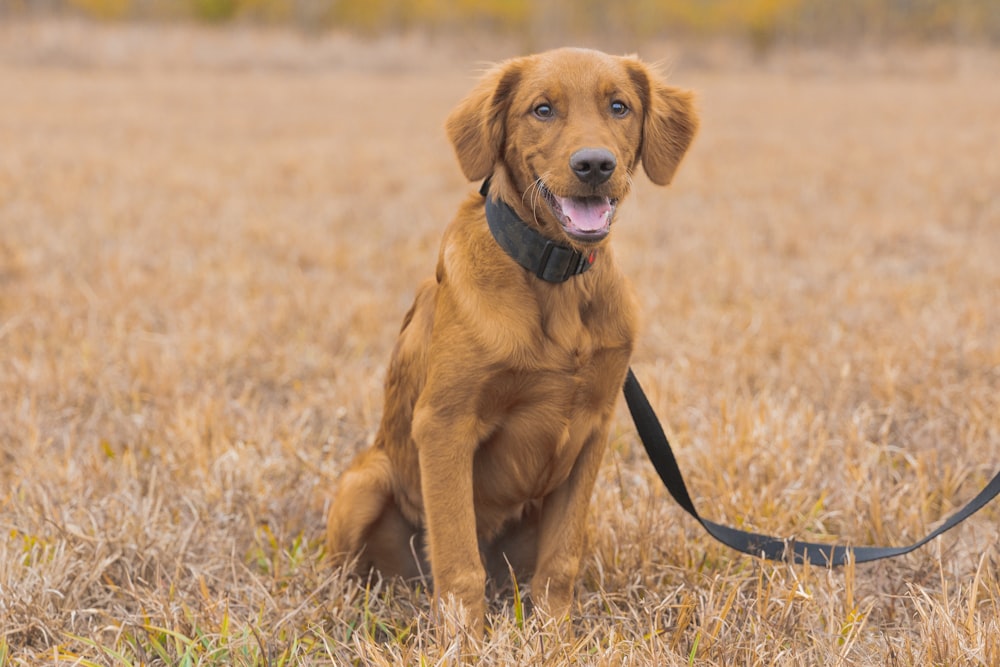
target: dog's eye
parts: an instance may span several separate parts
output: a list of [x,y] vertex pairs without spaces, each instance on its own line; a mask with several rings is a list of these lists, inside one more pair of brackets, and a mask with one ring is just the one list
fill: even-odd
[[619,100],[613,100],[610,105],[611,112],[616,116],[623,117],[629,113],[629,107],[625,103]]
[[550,118],[555,114],[550,104],[542,103],[534,107],[533,112],[536,117],[544,119]]

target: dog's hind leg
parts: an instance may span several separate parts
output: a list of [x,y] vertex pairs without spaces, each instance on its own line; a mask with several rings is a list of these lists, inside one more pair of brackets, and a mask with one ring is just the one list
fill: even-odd
[[360,455],[352,464],[342,479],[328,516],[326,543],[328,556],[336,566],[340,566],[357,556],[357,571],[362,573],[373,567],[385,576],[400,576],[406,578],[414,578],[420,575],[423,558],[423,548],[421,530],[407,520],[399,509],[392,494],[391,464],[383,449],[374,446]]

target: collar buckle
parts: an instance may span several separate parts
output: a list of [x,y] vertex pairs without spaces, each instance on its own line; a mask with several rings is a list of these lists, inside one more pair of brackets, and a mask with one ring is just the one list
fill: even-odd
[[[542,280],[553,281],[546,276],[546,272],[549,267],[549,261],[554,250],[562,247],[551,240],[547,240],[544,246],[535,271],[535,275]],[[569,276],[565,276],[557,280],[559,282],[563,281]]]
[[539,278],[548,282],[564,282],[570,278],[583,272],[590,268],[586,256],[575,250],[551,240],[547,240],[539,257],[535,274]]

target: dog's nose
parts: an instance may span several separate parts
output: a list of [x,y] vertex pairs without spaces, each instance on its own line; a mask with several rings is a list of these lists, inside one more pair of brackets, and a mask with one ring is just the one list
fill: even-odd
[[603,183],[609,179],[617,165],[616,157],[608,150],[601,148],[582,148],[573,153],[570,158],[570,167],[579,179],[583,182],[593,186]]

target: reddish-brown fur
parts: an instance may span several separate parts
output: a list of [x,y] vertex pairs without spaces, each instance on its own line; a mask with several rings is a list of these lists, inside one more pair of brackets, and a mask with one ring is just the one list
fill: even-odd
[[[473,181],[491,177],[491,192],[547,236],[596,256],[592,269],[561,283],[545,283],[514,262],[495,242],[486,224],[482,196],[470,195],[444,233],[435,277],[422,284],[405,319],[386,376],[384,414],[374,444],[356,458],[342,478],[328,518],[327,549],[337,563],[358,555],[360,568],[376,567],[385,574],[416,576],[428,560],[436,595],[463,605],[473,625],[483,622],[486,573],[503,573],[508,565],[532,573],[531,592],[536,606],[557,617],[567,616],[584,543],[586,510],[607,439],[612,410],[626,372],[636,332],[636,302],[606,240],[580,241],[566,233],[537,190],[536,177],[554,194],[624,199],[640,161],[652,182],[667,185],[698,128],[689,93],[664,85],[640,60],[577,49],[562,49],[508,61],[491,71],[449,116],[446,127],[465,175]],[[570,155],[585,146],[607,149],[619,165],[607,181],[597,186],[582,183],[569,166]],[[549,118],[534,113],[542,102],[554,110]],[[611,103],[625,103],[629,113],[612,113]]]

